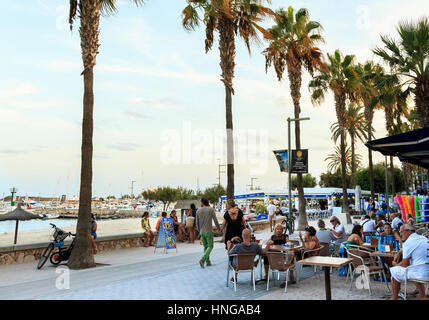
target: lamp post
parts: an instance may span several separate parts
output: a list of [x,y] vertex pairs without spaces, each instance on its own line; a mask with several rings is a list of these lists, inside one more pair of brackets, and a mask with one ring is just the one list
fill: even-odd
[[221,173],[225,173],[225,171],[221,171],[222,166],[223,167],[227,167],[227,165],[221,165],[220,163],[220,159],[217,159],[218,163],[218,184],[220,187],[221,183]]
[[133,186],[136,181],[131,181],[131,198],[135,198],[133,196]]
[[[291,130],[290,125],[293,120],[293,122],[309,120],[311,118],[307,117],[305,118],[297,118],[293,119],[289,118],[287,119],[288,123],[288,187],[289,195],[288,193],[289,199],[289,214],[291,214],[292,210],[291,190],[291,162],[292,164],[291,157]],[[300,212],[300,214],[305,214],[305,212],[303,213]]]
[[254,190],[253,187],[253,181],[259,179],[257,178],[251,178],[251,181],[250,190]]
[[388,203],[388,199],[389,197],[388,192],[389,192],[388,187],[388,171],[387,160],[387,156],[385,156],[385,201],[388,208],[389,201]]

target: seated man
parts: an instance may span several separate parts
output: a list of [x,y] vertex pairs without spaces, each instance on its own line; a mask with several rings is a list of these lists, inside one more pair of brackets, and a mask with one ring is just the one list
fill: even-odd
[[[258,243],[254,242],[251,242],[251,231],[248,229],[244,229],[242,232],[242,236],[243,242],[239,243],[235,245],[230,241],[227,242],[228,255],[229,254],[250,254],[259,255],[261,258],[264,254],[264,253],[261,247]],[[236,257],[233,257],[232,264],[232,265],[235,269],[236,266]]]
[[[392,276],[392,295],[391,300],[397,300],[400,289],[400,283],[405,281],[405,268],[409,266],[425,263],[429,263],[429,258],[428,254],[429,246],[428,239],[425,237],[415,233],[415,227],[405,224],[400,227],[400,232],[403,242],[402,259],[402,263],[397,263],[397,256],[393,263],[394,267],[390,268],[390,272]],[[408,270],[407,279],[412,279],[429,280],[429,264],[424,264]],[[416,283],[416,286],[419,292],[419,299],[427,299],[425,295],[425,288],[423,283]]]
[[162,219],[167,217],[167,212],[162,212],[162,215],[161,216],[157,221],[155,228],[157,231],[158,233],[160,225],[160,224],[162,220]]

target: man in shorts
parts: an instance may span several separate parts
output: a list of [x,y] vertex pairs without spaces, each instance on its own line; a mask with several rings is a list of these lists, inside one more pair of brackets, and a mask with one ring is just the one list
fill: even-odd
[[270,230],[273,231],[273,220],[276,209],[276,206],[274,205],[274,201],[271,201],[269,205],[267,207],[268,214],[270,226]]
[[[410,279],[426,281],[429,281],[429,243],[426,237],[416,234],[413,226],[407,224],[401,225],[400,232],[403,241],[402,256],[402,260],[399,264],[396,256],[392,264],[395,265],[389,269],[392,276],[392,295],[391,300],[397,300],[400,289],[401,283],[405,282],[405,278]],[[419,293],[418,299],[422,300],[426,300],[425,287],[423,283],[415,282]]]

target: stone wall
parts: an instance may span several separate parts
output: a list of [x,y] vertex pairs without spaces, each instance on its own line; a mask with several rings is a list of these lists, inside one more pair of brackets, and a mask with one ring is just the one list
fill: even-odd
[[[0,246],[0,265],[11,264],[15,264],[36,262],[39,260],[44,249],[48,246],[49,242],[40,243],[6,246]],[[98,237],[96,241],[97,251],[103,251],[120,249],[125,248],[129,248],[142,247],[144,236],[141,232],[140,233],[132,234]],[[69,245],[71,241],[65,241],[65,246]]]

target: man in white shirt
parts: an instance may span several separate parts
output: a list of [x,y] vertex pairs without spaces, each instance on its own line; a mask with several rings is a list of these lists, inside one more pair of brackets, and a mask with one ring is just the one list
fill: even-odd
[[364,220],[361,221],[360,224],[363,228],[363,231],[364,233],[369,232],[367,233],[375,232],[375,221],[371,219],[369,215],[365,215]]
[[400,217],[401,217],[401,213],[394,213],[393,215],[394,219],[392,221],[392,230],[395,231],[399,231],[401,226],[405,223],[404,222]]
[[281,208],[280,208],[282,215],[286,216],[288,212],[288,209],[285,204],[282,204]]
[[[402,240],[404,241],[402,251],[402,262],[397,264],[396,257],[393,263],[394,267],[390,268],[390,272],[392,276],[392,295],[391,300],[397,300],[400,289],[401,283],[405,281],[405,277],[411,279],[429,281],[429,243],[427,238],[415,233],[415,228],[405,223],[400,229]],[[419,299],[426,299],[424,283],[416,283],[416,286],[419,292]],[[405,268],[409,267],[408,270]]]
[[335,239],[334,242],[335,244],[339,244],[343,242],[347,241],[347,237],[344,226],[342,225],[341,224],[338,218],[334,216],[332,216],[330,220],[331,224],[332,224],[333,228],[328,228],[328,229],[333,235]]
[[273,231],[273,220],[274,214],[276,210],[276,206],[274,205],[274,201],[271,201],[269,205],[267,207],[267,211],[268,211],[270,227],[271,231]]

